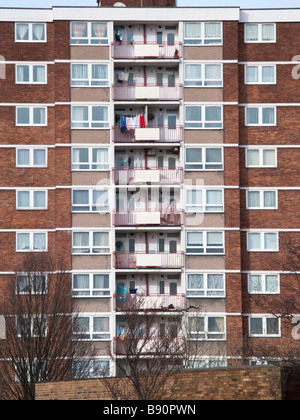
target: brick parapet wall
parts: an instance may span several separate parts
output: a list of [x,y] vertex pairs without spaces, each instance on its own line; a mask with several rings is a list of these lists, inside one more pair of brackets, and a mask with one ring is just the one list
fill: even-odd
[[[179,398],[173,398],[171,399],[190,400],[282,400],[282,369],[273,367],[231,367],[233,368],[209,369],[186,371],[178,373],[180,386]],[[109,400],[111,399],[102,381],[98,379],[92,380],[67,381],[43,383],[37,384],[36,389],[36,400]],[[109,382],[114,378],[108,378]]]

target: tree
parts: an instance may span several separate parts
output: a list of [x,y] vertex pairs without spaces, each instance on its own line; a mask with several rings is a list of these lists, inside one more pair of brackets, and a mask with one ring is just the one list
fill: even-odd
[[[0,399],[12,399],[33,400],[35,396],[35,384],[40,381],[52,381],[72,378],[72,370],[75,363],[83,358],[87,361],[92,357],[91,351],[84,342],[72,337],[72,325],[77,316],[75,307],[71,297],[71,276],[65,270],[65,265],[63,261],[56,262],[54,258],[47,253],[30,254],[26,255],[21,265],[8,282],[5,292],[4,315],[6,323],[6,338],[0,341],[0,373],[2,378]],[[79,378],[81,373],[77,370],[76,374]]]
[[156,303],[148,304],[146,296],[129,295],[119,295],[118,299],[124,300],[119,304],[123,307],[125,313],[122,317],[123,322],[119,324],[119,335],[114,344],[114,351],[109,353],[116,366],[116,377],[102,381],[112,399],[117,400],[131,400],[135,399],[142,400],[170,400],[179,399],[181,395],[181,388],[179,372],[189,367],[198,356],[209,354],[210,343],[201,342],[195,339],[195,332],[192,340],[187,328],[185,317],[186,311],[177,312],[173,307],[169,308],[169,313],[164,313],[156,309],[160,306]]
[[[249,339],[247,345],[249,355],[255,356],[259,362],[278,366],[294,368],[300,366],[299,349],[300,334],[293,334],[293,331],[300,330],[296,325],[300,320],[300,247],[298,243],[298,238],[288,240],[282,239],[281,248],[283,251],[281,260],[273,266],[273,270],[281,273],[280,278],[280,293],[277,293],[276,286],[273,294],[267,294],[255,293],[250,295],[251,305],[256,308],[259,312],[269,314],[281,321],[281,329],[284,336],[284,340],[278,340],[270,338],[266,338],[257,343]],[[272,292],[272,283],[269,286]]]

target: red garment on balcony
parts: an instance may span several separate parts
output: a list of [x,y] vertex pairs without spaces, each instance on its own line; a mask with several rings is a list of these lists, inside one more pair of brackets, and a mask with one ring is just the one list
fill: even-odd
[[141,128],[145,128],[146,124],[145,126],[145,119],[144,114],[141,114],[140,117],[140,126]]

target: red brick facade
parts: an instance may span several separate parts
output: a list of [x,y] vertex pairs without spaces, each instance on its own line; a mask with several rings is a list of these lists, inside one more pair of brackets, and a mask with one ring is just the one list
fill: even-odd
[[[182,290],[186,292],[186,273],[226,273],[225,297],[218,299],[214,296],[209,299],[193,298],[197,303],[196,314],[204,307],[211,318],[217,313],[226,318],[227,365],[235,365],[255,358],[255,350],[250,355],[248,351],[268,340],[275,346],[278,358],[287,350],[286,342],[295,349],[300,344],[291,338],[292,325],[290,319],[282,319],[280,337],[249,337],[249,318],[254,314],[272,315],[280,310],[278,295],[283,296],[286,283],[298,286],[292,273],[286,273],[289,256],[285,244],[290,241],[297,246],[300,232],[299,206],[300,192],[298,183],[300,154],[299,141],[300,126],[299,111],[300,94],[299,81],[292,78],[292,58],[300,52],[299,30],[300,23],[280,22],[276,23],[276,43],[244,43],[244,23],[226,17],[222,22],[222,43],[215,45],[184,44],[184,22],[179,18],[172,23],[148,21],[145,9],[145,24],[138,20],[131,22],[127,16],[122,24],[118,20],[112,24],[126,26],[129,34],[133,24],[139,25],[145,39],[146,29],[156,38],[165,26],[167,31],[175,31],[183,49],[182,58],[172,55],[171,59],[147,57],[132,60],[112,59],[110,53],[114,41],[113,26],[109,26],[107,43],[102,45],[85,45],[79,41],[71,45],[70,20],[60,17],[46,23],[48,42],[15,42],[15,21],[0,22],[0,51],[6,62],[6,79],[0,79],[0,153],[1,157],[0,176],[0,297],[4,298],[4,287],[8,274],[15,270],[23,254],[16,251],[16,232],[20,230],[45,230],[48,234],[48,250],[66,258],[68,270],[111,273],[110,294],[103,307],[108,308],[106,313],[97,299],[89,299],[87,313],[102,312],[117,317],[113,309],[113,294],[116,290],[116,278],[111,256],[115,250],[116,234],[133,234],[134,229],[114,229],[109,215],[72,214],[72,190],[96,187],[105,176],[112,177],[112,169],[122,145],[113,143],[114,109],[136,109],[137,105],[162,107],[168,114],[176,109],[184,125],[186,105],[212,104],[222,107],[222,129],[183,129],[183,141],[180,145],[128,144],[123,147],[128,151],[144,147],[145,152],[151,148],[160,153],[175,147],[180,149],[180,164],[184,165],[186,147],[221,147],[224,158],[224,171],[184,171],[185,180],[192,179],[194,186],[199,178],[205,179],[205,186],[224,190],[224,213],[215,215],[212,225],[185,226],[163,230],[165,234],[177,234],[185,244],[186,231],[224,231],[224,255],[186,255],[185,270],[180,271]],[[141,66],[144,76],[148,67],[155,67],[155,72],[160,72],[163,66],[180,74],[184,85],[184,66],[189,63],[222,63],[222,87],[184,88],[183,100],[171,101],[143,101],[137,102],[113,101],[113,69],[109,68],[109,86],[71,88],[71,63],[98,63],[113,65],[118,72],[121,67]],[[86,231],[101,228],[109,232],[110,255],[72,256],[72,230]],[[92,106],[107,105],[109,109],[109,126],[97,130],[71,129],[71,107],[82,103]],[[109,148],[109,169],[100,173],[72,171],[72,147]],[[280,273],[280,293],[252,297],[248,289],[248,273]],[[47,210],[17,210],[16,205],[16,189],[44,188],[48,191]],[[16,126],[16,106],[43,104],[47,109],[47,127]],[[279,240],[279,252],[248,252],[247,233],[258,230],[277,231]],[[245,65],[252,63],[276,62],[276,84],[245,84]],[[16,84],[16,63],[31,63],[38,62],[47,64],[47,84]],[[276,106],[276,126],[245,126],[245,107],[250,104]],[[47,151],[47,166],[43,168],[25,168],[16,166],[16,149],[20,147],[45,147]],[[256,146],[277,148],[277,166],[272,168],[246,167],[246,151]],[[278,209],[248,209],[246,205],[247,190],[278,189]],[[176,10],[176,0],[124,0],[126,7],[166,7],[162,12],[167,16],[169,10]],[[117,2],[110,0],[101,0],[102,13]],[[263,312],[264,298],[274,312]],[[117,188],[109,178],[109,188],[115,195]],[[150,226],[149,234],[158,231],[158,226]],[[140,272],[125,272],[120,274],[136,275]],[[116,195],[109,199],[116,205]],[[197,8],[197,21],[202,18]],[[185,184],[181,183],[180,187],[183,194]],[[172,39],[162,42],[172,45]],[[111,339],[117,333],[111,330]]]

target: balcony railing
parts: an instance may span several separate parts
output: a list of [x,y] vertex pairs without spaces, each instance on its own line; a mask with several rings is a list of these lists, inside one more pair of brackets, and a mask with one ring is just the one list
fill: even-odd
[[174,311],[180,311],[185,309],[185,294],[151,294],[147,295],[133,294],[121,294],[119,293],[114,295],[114,310],[119,311]]
[[113,127],[114,137],[114,142],[119,143],[149,142],[158,143],[175,143],[182,142],[183,138],[183,126],[162,126],[164,127],[154,126],[142,128],[130,129],[123,131],[121,131],[120,127]]
[[140,42],[120,42],[112,42],[112,57],[115,59],[130,59],[135,58],[142,59],[144,58],[149,59],[153,58],[168,59],[178,59],[182,57],[182,43],[177,41],[173,42],[163,42],[159,43],[155,42],[146,42],[148,43]]
[[172,356],[173,355],[182,355],[186,354],[186,341],[185,337],[174,337],[170,335],[169,336],[159,337],[160,336],[153,337],[129,338],[125,336],[123,337],[114,337],[114,353],[117,355],[131,355],[136,354],[156,356],[160,355],[160,358],[163,354]]
[[134,226],[138,225],[175,226],[179,226],[183,225],[184,221],[184,211],[168,211],[170,212],[162,211],[157,211],[153,210],[147,211],[137,211],[133,210],[131,211],[118,211],[113,214],[113,222],[114,226]]
[[172,184],[179,184],[183,182],[183,168],[170,169],[158,168],[137,169],[125,168],[113,168],[113,180],[115,184],[122,185],[126,185],[136,183],[147,183]]
[[145,268],[157,268],[161,269],[172,268],[184,268],[184,252],[157,252],[153,253],[135,252],[134,253],[128,252],[114,252],[114,267],[118,269]]
[[140,84],[129,85],[126,83],[119,85],[113,85],[113,100],[125,101],[136,100],[158,100],[162,101],[166,100],[171,100],[176,101],[182,99],[183,95],[183,90],[181,84],[173,84],[175,85],[164,84],[160,85],[156,84],[146,84],[148,85]]

